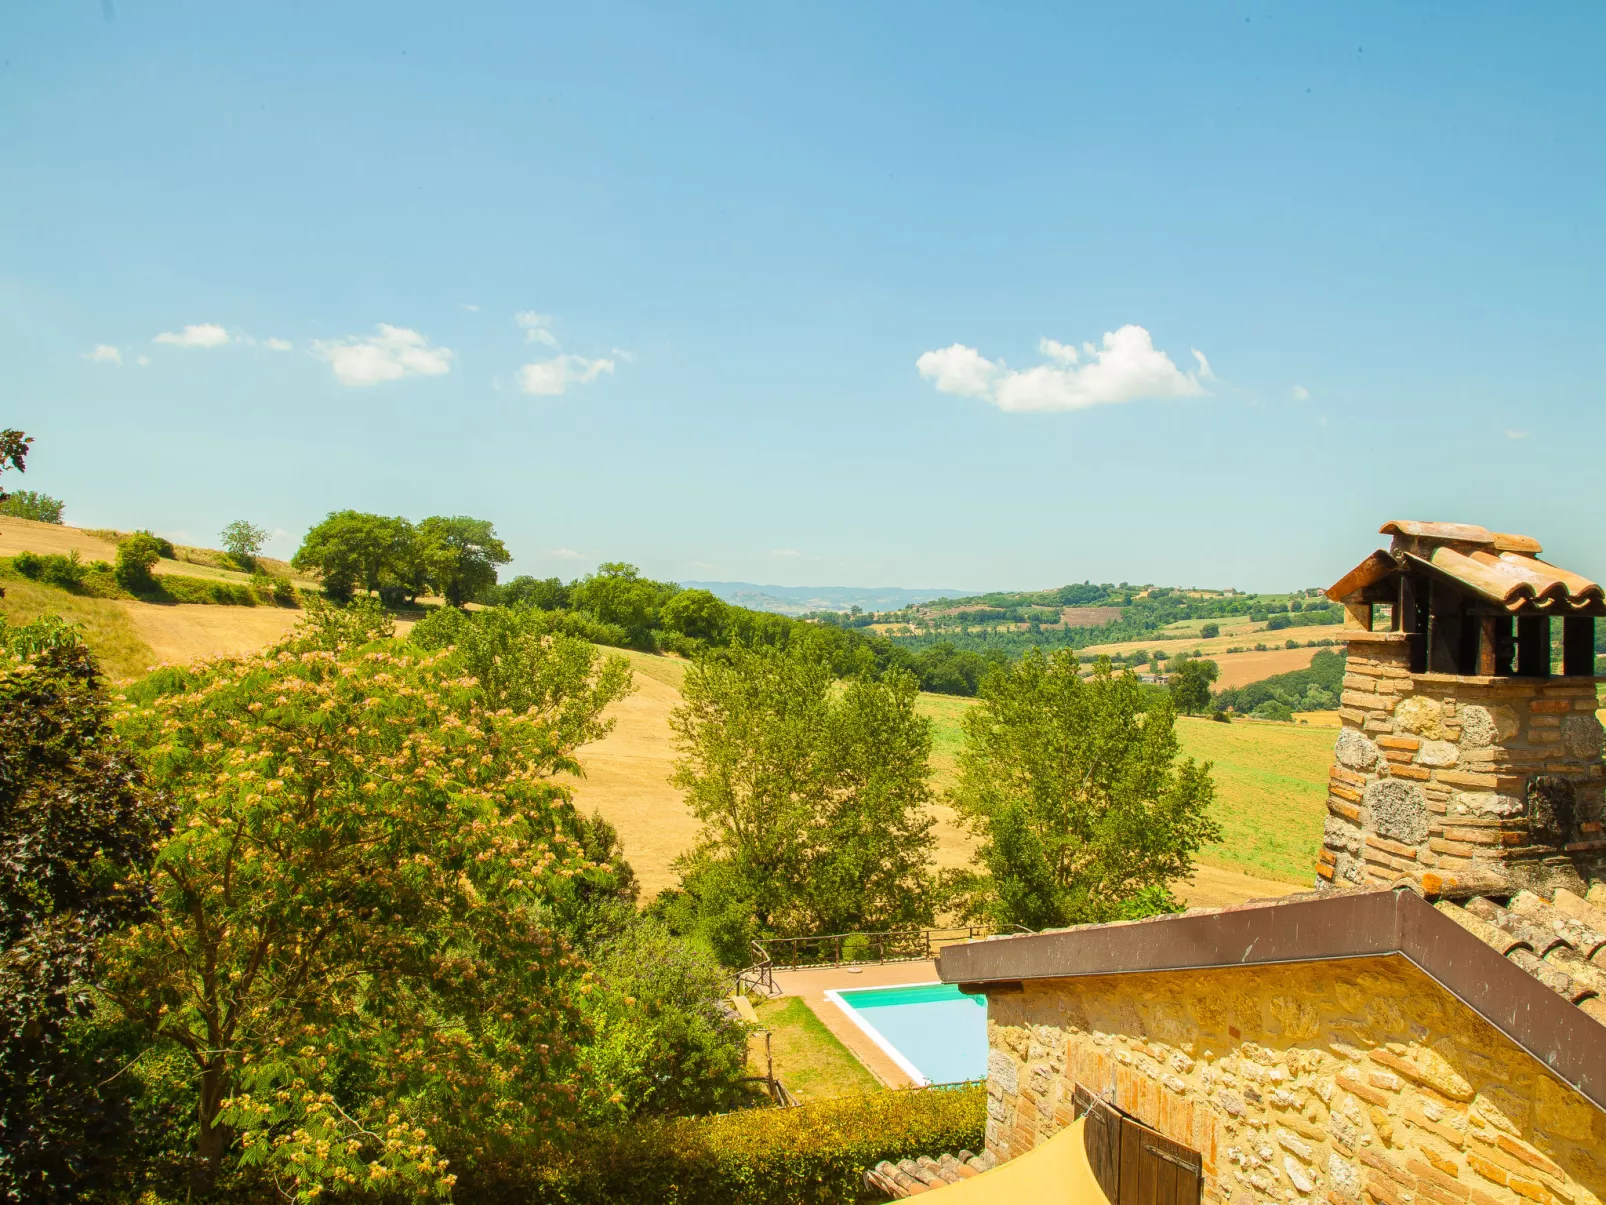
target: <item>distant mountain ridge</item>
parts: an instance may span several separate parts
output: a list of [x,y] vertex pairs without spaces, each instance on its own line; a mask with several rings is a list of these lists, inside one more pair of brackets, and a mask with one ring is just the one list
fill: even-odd
[[704,589],[726,602],[756,610],[797,616],[813,611],[845,611],[856,605],[865,611],[890,611],[940,598],[960,597],[964,592],[956,589],[912,589],[896,587],[810,586],[791,587],[744,582],[682,581],[680,585],[693,589]]

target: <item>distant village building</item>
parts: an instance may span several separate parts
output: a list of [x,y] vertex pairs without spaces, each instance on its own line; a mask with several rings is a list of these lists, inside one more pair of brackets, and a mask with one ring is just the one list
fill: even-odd
[[[1396,522],[1382,529],[1394,538],[1327,592],[1348,608],[1350,656],[1315,892],[1283,900],[950,946],[939,957],[941,978],[987,996],[989,1008],[988,1156],[1008,1162],[1082,1117],[1087,1156],[1106,1195],[1123,1205],[1533,1205],[1600,1205],[1606,1194],[1606,842],[1602,835],[1602,731],[1595,715],[1593,620],[1606,613],[1601,586],[1541,561],[1537,542],[1466,525]],[[1553,672],[1550,632],[1561,621],[1562,664]]]

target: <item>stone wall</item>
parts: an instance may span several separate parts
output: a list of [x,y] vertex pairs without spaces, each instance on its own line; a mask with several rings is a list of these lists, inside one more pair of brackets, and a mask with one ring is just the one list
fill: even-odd
[[1602,789],[1606,782],[1594,679],[1475,677],[1410,673],[1406,638],[1399,633],[1352,633],[1340,712],[1343,724],[1329,777],[1328,818],[1318,862],[1319,885],[1358,886],[1413,880],[1435,893],[1441,886],[1500,874],[1516,888],[1581,887],[1585,878],[1600,877],[1606,846],[1602,831]]
[[1002,1160],[1022,1153],[1071,1122],[1072,1091],[1078,1082],[1202,1156],[1205,1201],[1214,1205],[1534,1205],[1599,1205],[1606,1194],[1606,1116],[1401,957],[1297,965],[1026,981],[1021,991],[990,993],[987,1149]]

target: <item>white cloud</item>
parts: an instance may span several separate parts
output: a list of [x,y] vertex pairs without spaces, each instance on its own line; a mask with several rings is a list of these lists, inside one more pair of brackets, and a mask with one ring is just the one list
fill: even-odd
[[784,549],[772,550],[769,554],[772,556],[786,558],[796,558],[802,555],[798,550],[788,548]]
[[571,384],[588,384],[604,373],[612,374],[615,369],[614,361],[607,359],[589,359],[576,355],[564,354],[547,361],[524,364],[519,371],[520,389],[529,394],[552,396],[563,394]]
[[95,363],[102,363],[122,366],[122,356],[120,350],[113,345],[99,344],[89,352],[83,353],[82,358]]
[[1309,391],[1301,385],[1295,384],[1292,388],[1292,396],[1295,400],[1302,401],[1307,400],[1311,397]]
[[547,549],[549,555],[562,559],[573,560],[583,559],[583,554],[577,551],[567,548]]
[[1045,338],[1038,347],[1057,361],[1021,371],[1008,369],[1003,361],[989,361],[975,349],[959,344],[926,353],[917,359],[916,368],[942,392],[985,399],[1006,412],[1062,411],[1140,400],[1203,396],[1208,393],[1202,382],[1215,379],[1204,353],[1192,350],[1199,368],[1184,373],[1165,353],[1155,348],[1147,329],[1130,324],[1104,335],[1101,349],[1086,343],[1082,346],[1087,362],[1075,367],[1073,348]]
[[1504,433],[1507,438],[1513,440],[1520,440],[1527,437],[1528,432],[1521,430],[1517,430],[1508,429]]
[[474,313],[479,311],[480,306],[476,304],[464,303],[459,303],[460,308],[468,312]]
[[153,341],[160,344],[167,344],[187,348],[212,348],[226,345],[230,340],[230,336],[222,326],[212,323],[186,325],[181,332],[163,332],[157,335]]
[[364,387],[413,375],[438,376],[449,372],[454,353],[449,348],[432,346],[426,336],[416,331],[380,323],[377,327],[378,334],[371,336],[350,336],[340,340],[315,340],[312,345],[312,354],[331,364],[336,380],[349,387]]
[[1064,344],[1052,339],[1044,337],[1039,341],[1039,351],[1043,354],[1064,364],[1074,364],[1078,358],[1078,351],[1074,345]]
[[985,359],[977,350],[955,343],[949,347],[924,353],[915,363],[922,377],[933,380],[938,391],[965,396],[989,398],[993,380],[1002,368]]
[[270,350],[279,351],[289,351],[293,350],[293,345],[290,341],[283,339],[274,337],[270,337],[263,340],[263,346]]
[[525,331],[524,343],[540,343],[556,350],[561,346],[550,328],[552,317],[532,311],[524,311],[515,314],[514,319],[517,325]]
[[149,366],[151,361],[147,355],[142,354],[137,357],[136,362],[139,366],[144,367]]

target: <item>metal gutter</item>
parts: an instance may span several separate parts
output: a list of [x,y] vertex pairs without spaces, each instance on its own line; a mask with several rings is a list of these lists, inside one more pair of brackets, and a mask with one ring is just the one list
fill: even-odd
[[1606,1028],[1412,893],[1399,889],[1333,895],[974,942],[945,948],[938,957],[938,976],[969,991],[1003,990],[1027,980],[1152,973],[1393,956],[1405,958],[1599,1108],[1606,1112]]

